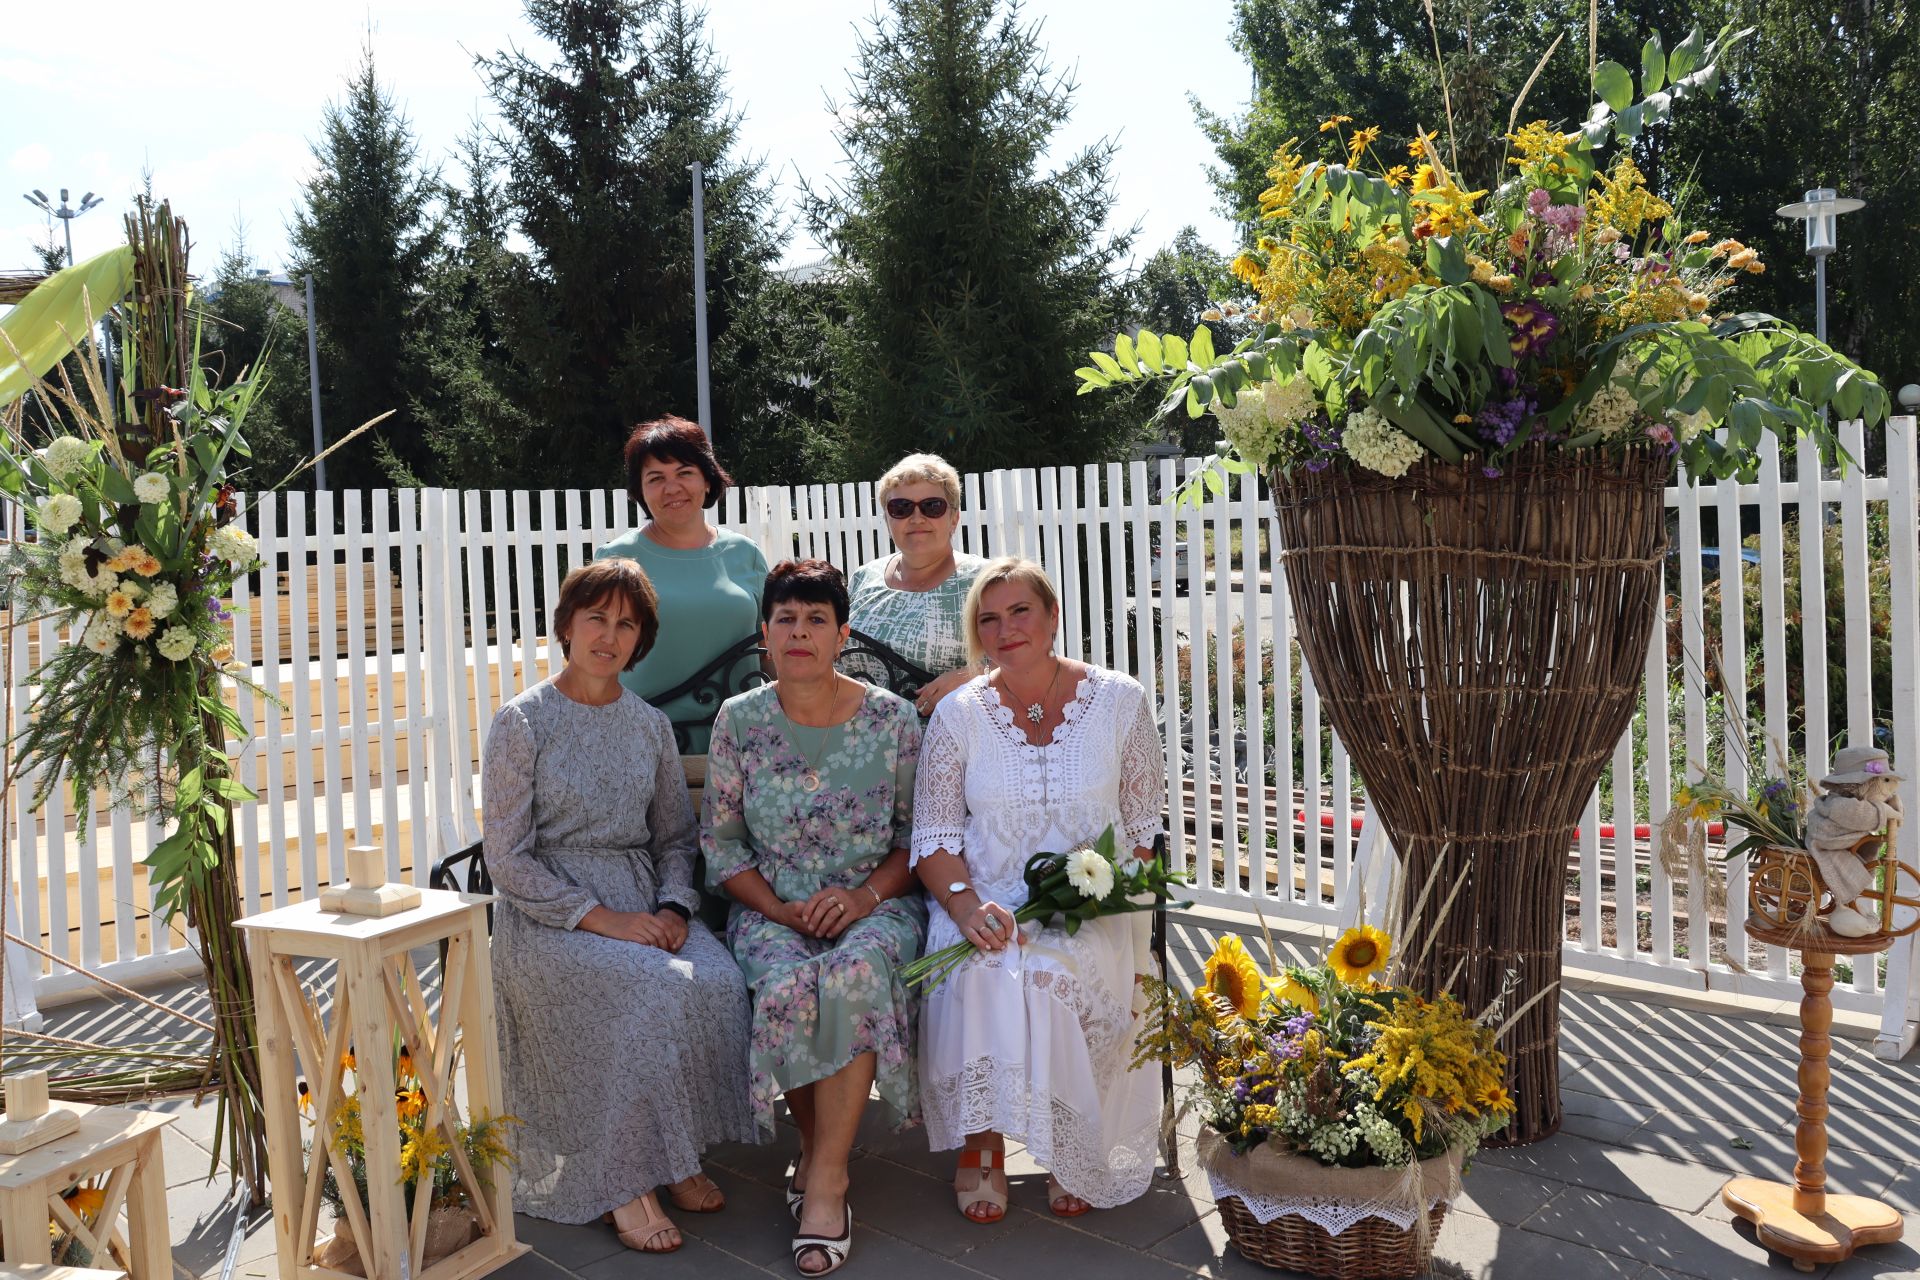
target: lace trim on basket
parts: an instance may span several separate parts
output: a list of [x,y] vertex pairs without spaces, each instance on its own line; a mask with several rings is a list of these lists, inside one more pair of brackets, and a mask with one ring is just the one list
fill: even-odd
[[[1392,1223],[1397,1229],[1408,1230],[1420,1215],[1411,1201],[1355,1201],[1332,1196],[1291,1196],[1271,1197],[1237,1185],[1234,1180],[1210,1169],[1207,1177],[1215,1200],[1231,1196],[1239,1199],[1256,1221],[1264,1225],[1286,1215],[1298,1216],[1322,1228],[1331,1236],[1338,1236],[1369,1218],[1376,1218]],[[1446,1200],[1445,1196],[1435,1195],[1428,1200],[1427,1209]]]

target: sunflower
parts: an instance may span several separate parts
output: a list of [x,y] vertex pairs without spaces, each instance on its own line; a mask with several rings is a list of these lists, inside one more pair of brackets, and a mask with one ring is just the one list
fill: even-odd
[[1265,983],[1260,970],[1238,936],[1227,932],[1219,941],[1212,956],[1206,961],[1204,971],[1204,990],[1223,1000],[1245,1019],[1256,1016]]
[[1319,1013],[1319,1001],[1313,991],[1291,975],[1284,974],[1269,983],[1268,992],[1279,1003],[1295,1007],[1315,1015]]
[[1360,925],[1344,933],[1329,952],[1328,964],[1343,983],[1356,984],[1384,969],[1390,954],[1391,943],[1387,934],[1370,926]]
[[76,1187],[62,1194],[62,1198],[68,1208],[77,1216],[84,1220],[99,1212],[104,1205],[106,1197],[104,1188],[89,1185]]
[[1508,1091],[1500,1084],[1490,1085],[1479,1097],[1480,1108],[1491,1114],[1511,1114],[1515,1109],[1514,1100]]

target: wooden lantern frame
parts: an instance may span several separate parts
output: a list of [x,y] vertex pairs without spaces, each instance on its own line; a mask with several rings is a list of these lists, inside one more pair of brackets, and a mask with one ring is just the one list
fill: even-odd
[[[527,1250],[514,1239],[509,1176],[499,1168],[485,1181],[475,1175],[458,1138],[461,1113],[454,1082],[463,1069],[467,1111],[498,1117],[504,1108],[486,928],[486,897],[425,889],[419,906],[380,918],[339,914],[307,902],[241,920],[263,993],[259,1009],[262,1075],[280,1276],[285,1280],[349,1280],[348,1274],[316,1263],[322,1183],[329,1170],[343,1189],[342,1203],[368,1280],[466,1280],[486,1274]],[[387,1050],[396,1034],[411,1056],[424,1096],[424,1125],[448,1143],[457,1174],[479,1221],[480,1238],[427,1267],[424,1254],[433,1193],[431,1179],[422,1179],[409,1206],[398,1177],[400,1148],[394,1064]],[[360,1204],[346,1156],[333,1145],[329,1120],[345,1093],[343,1057],[353,1046],[368,1180],[366,1207]],[[439,1022],[431,1016],[409,952],[445,944],[444,977]],[[325,1017],[298,977],[297,961],[331,959],[336,967],[331,1017]],[[310,1148],[302,1150],[297,1079],[308,1080],[315,1123]],[[394,1170],[391,1180],[377,1177],[376,1170]]]

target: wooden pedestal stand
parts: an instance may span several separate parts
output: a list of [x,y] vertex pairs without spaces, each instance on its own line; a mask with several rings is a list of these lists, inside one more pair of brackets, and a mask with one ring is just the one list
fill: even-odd
[[1795,1142],[1798,1157],[1792,1185],[1747,1177],[1733,1179],[1722,1190],[1722,1201],[1732,1213],[1752,1223],[1762,1245],[1791,1259],[1798,1270],[1812,1272],[1818,1265],[1844,1260],[1861,1247],[1898,1241],[1904,1232],[1901,1213],[1886,1204],[1861,1196],[1829,1194],[1826,1190],[1827,1117],[1831,1043],[1833,970],[1835,955],[1872,955],[1890,945],[1886,934],[1846,939],[1816,923],[1795,928],[1770,927],[1750,918],[1747,932],[1762,942],[1800,949],[1803,962],[1798,1114]]
[[[161,1134],[174,1117],[161,1113],[70,1102],[61,1104],[78,1118],[69,1133],[18,1154],[0,1157],[0,1231],[5,1237],[5,1266],[0,1266],[0,1277],[9,1274],[8,1266],[26,1264],[48,1266],[48,1274],[62,1273],[51,1267],[50,1221],[73,1233],[103,1267],[115,1258],[133,1280],[171,1280],[172,1270]],[[82,1180],[104,1175],[102,1206],[82,1222],[65,1203],[61,1193]],[[126,1223],[124,1236],[117,1226],[124,1208]]]
[[[468,1116],[502,1114],[502,1084],[495,1028],[484,897],[409,888],[418,905],[397,909],[364,867],[351,892],[385,915],[336,914],[314,901],[242,919],[260,988],[260,1047],[279,1273],[282,1280],[345,1280],[343,1273],[315,1263],[322,1184],[328,1169],[347,1192],[342,1202],[368,1280],[466,1280],[486,1274],[526,1251],[514,1238],[509,1170],[495,1167],[483,1183],[467,1160],[456,1132],[462,1122],[455,1078],[462,1074]],[[425,1256],[433,1180],[423,1178],[410,1206],[399,1180],[400,1145],[393,1049],[396,1036],[414,1064],[425,1097],[424,1124],[446,1142],[481,1229],[479,1238],[428,1266]],[[347,1160],[332,1144],[331,1118],[345,1092],[343,1056],[352,1048],[369,1183],[363,1210]],[[437,1024],[429,1013],[409,952],[441,944],[446,946],[445,981]],[[309,958],[331,959],[338,968],[329,1026],[301,984],[295,965]],[[297,1078],[309,1081],[315,1121],[308,1150],[303,1152]]]

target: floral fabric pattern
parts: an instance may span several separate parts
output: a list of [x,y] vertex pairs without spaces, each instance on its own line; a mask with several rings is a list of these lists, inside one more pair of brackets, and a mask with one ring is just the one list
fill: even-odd
[[[962,616],[965,599],[985,562],[978,556],[956,553],[954,572],[945,580],[927,591],[905,591],[888,586],[884,578],[891,554],[859,566],[850,578],[851,626],[881,642],[935,676],[967,665],[967,648]],[[885,684],[885,672],[878,664],[856,656],[846,660],[842,668],[848,674],[875,684]]]
[[[757,869],[783,901],[799,901],[826,887],[858,889],[894,848],[909,847],[920,725],[909,703],[883,690],[869,688],[857,712],[844,725],[823,729],[795,725],[785,717],[773,686],[731,698],[720,710],[711,737],[701,845],[711,890],[747,869]],[[925,906],[916,894],[886,901],[835,939],[810,938],[736,903],[727,936],[753,997],[749,1076],[754,1116],[763,1135],[772,1132],[775,1102],[783,1092],[829,1077],[864,1052],[876,1054],[876,1087],[894,1126],[902,1128],[919,1118],[913,1056],[915,1004],[896,971],[918,955],[926,930]],[[809,793],[802,783],[811,766],[823,785]]]

